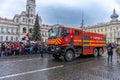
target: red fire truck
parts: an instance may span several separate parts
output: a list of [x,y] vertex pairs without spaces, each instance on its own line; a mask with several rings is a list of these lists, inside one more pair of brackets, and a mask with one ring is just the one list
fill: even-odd
[[88,55],[93,54],[95,56],[101,56],[106,50],[106,35],[102,34],[95,33],[91,32],[88,32],[78,28],[67,27],[59,25],[57,25],[53,27],[48,31],[49,37],[47,41],[47,44],[49,53],[53,53],[52,54],[55,59],[57,59],[62,56],[63,56],[66,61],[71,61],[75,59],[77,57],[81,55]]

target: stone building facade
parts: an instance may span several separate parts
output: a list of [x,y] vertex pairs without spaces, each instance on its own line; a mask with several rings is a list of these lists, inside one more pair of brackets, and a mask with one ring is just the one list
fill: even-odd
[[104,23],[102,23],[95,25],[84,28],[84,30],[92,32],[106,34],[107,37],[106,38],[107,41],[110,42],[114,42],[119,43],[120,41],[120,21],[118,19],[119,16],[116,12],[114,8],[113,13],[110,17],[111,17],[111,18],[110,22]]
[[[11,19],[3,18],[0,17],[0,35],[1,33],[0,37],[0,41],[21,41],[24,36],[25,38],[26,33],[32,33],[34,22],[35,24],[36,12],[36,1],[34,0],[27,0],[26,9],[26,11],[22,11],[21,14],[16,14],[12,20]],[[39,17],[39,21],[41,28],[41,34],[43,34],[42,37],[43,42],[45,42],[48,36],[48,30],[52,27],[47,25],[42,24],[42,20],[40,16]]]

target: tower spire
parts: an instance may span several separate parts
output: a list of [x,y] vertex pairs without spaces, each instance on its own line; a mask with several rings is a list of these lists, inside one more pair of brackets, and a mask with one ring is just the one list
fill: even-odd
[[113,22],[118,21],[118,18],[119,16],[116,12],[114,8],[113,13],[110,17],[111,17],[111,22]]
[[83,12],[82,10],[82,15],[81,24],[80,28],[84,29],[83,28],[84,24],[84,18],[83,20],[84,14],[83,16]]

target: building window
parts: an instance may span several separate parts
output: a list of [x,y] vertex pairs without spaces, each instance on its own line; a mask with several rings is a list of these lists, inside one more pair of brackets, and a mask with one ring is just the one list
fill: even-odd
[[11,33],[13,33],[13,28],[11,28]]
[[13,41],[13,37],[11,37],[11,41]]
[[18,35],[19,33],[19,31],[17,27],[16,32]]
[[28,22],[26,17],[26,24]]
[[4,28],[1,28],[1,33],[4,33]]
[[23,33],[26,33],[26,28],[24,26],[23,31]]
[[111,32],[110,37],[112,37],[112,33]]
[[96,30],[93,31],[96,32]]
[[105,31],[107,31],[107,28],[105,28]]
[[99,33],[99,28],[98,31]]
[[31,19],[27,19],[30,21],[27,22],[31,23]]
[[33,17],[32,13],[31,16],[32,17]]
[[16,41],[18,41],[18,37],[16,37]]
[[119,30],[117,26],[116,29],[117,30]]
[[34,23],[33,19],[32,22],[33,23]]
[[112,27],[110,27],[110,30],[112,30]]
[[25,22],[25,18],[23,18],[23,22]]
[[103,29],[101,29],[101,32],[103,32]]
[[6,36],[6,41],[8,41],[8,36]]
[[17,24],[19,21],[19,19],[16,19]]
[[6,29],[6,33],[9,33],[8,28]]
[[1,36],[1,42],[3,40],[3,36]]

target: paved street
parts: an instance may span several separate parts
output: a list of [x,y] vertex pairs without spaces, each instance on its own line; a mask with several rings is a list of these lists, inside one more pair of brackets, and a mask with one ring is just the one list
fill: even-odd
[[13,57],[1,57],[0,60],[0,80],[120,80],[120,63],[117,63],[116,59],[116,55],[114,53],[114,59],[112,64],[108,64],[107,61],[107,56],[105,55],[101,57],[97,57],[95,58],[91,56],[87,56],[81,57],[71,62],[64,62],[62,58],[59,60],[54,60],[51,55],[49,55],[45,54],[43,58],[38,54],[34,55],[25,55]]

